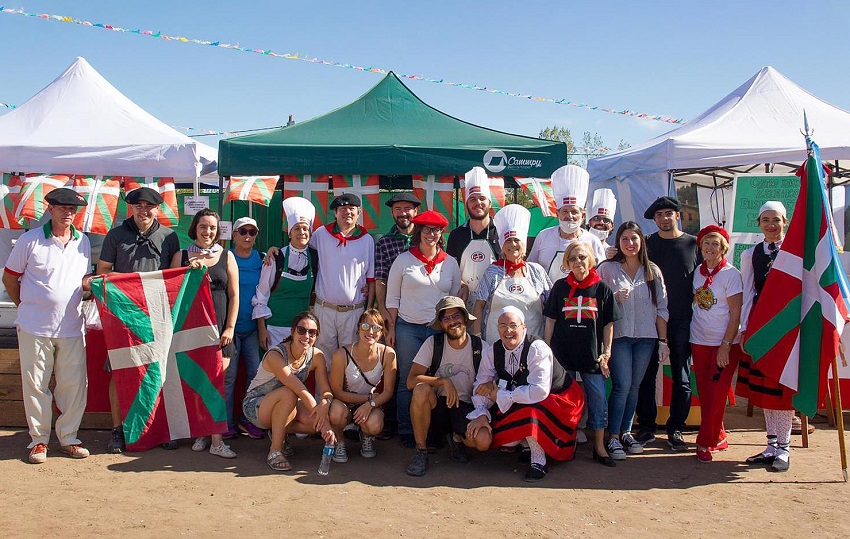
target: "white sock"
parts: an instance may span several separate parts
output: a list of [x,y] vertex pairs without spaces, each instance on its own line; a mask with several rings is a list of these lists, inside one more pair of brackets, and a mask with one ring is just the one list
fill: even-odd
[[792,425],[794,414],[793,410],[774,410],[776,427],[777,444],[781,447],[787,447],[790,445]]
[[536,440],[532,437],[526,437],[531,454],[531,463],[533,464],[546,465],[546,456],[545,452]]

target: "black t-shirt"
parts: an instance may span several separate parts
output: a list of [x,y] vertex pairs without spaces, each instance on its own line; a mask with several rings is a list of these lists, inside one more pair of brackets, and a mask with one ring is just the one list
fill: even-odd
[[560,279],[554,284],[543,311],[544,316],[555,320],[551,346],[555,357],[565,369],[586,373],[597,373],[601,372],[596,360],[599,356],[602,342],[602,331],[605,325],[618,320],[620,316],[611,290],[606,283],[601,281],[587,288],[577,289],[572,298],[568,298],[572,288],[565,279]]
[[491,218],[487,227],[477,234],[472,231],[469,225],[469,221],[451,231],[448,238],[446,249],[446,253],[455,258],[459,264],[464,250],[468,246],[472,239],[486,239],[490,245],[496,259],[500,259],[501,248],[498,241],[498,234]]
[[645,238],[649,257],[660,269],[664,279],[668,297],[668,309],[670,319],[689,321],[692,316],[692,304],[693,296],[692,287],[693,271],[702,262],[702,258],[698,251],[696,237],[688,234],[684,234],[675,239],[666,239],[659,236],[657,232]]

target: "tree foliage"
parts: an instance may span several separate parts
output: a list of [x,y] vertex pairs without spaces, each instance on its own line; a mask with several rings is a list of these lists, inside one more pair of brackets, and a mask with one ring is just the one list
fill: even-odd
[[[577,147],[574,142],[572,134],[569,128],[554,125],[543,129],[539,133],[539,138],[563,142],[567,145],[568,157],[568,163],[586,168],[588,160],[597,157],[607,154],[609,150],[605,144],[602,136],[595,132],[583,131],[581,146]],[[618,151],[630,147],[630,144],[621,139],[617,147]]]

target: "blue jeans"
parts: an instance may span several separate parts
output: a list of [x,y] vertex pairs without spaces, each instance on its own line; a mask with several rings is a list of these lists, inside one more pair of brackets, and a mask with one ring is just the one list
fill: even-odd
[[610,367],[612,382],[612,388],[608,403],[608,411],[609,417],[608,428],[610,435],[619,435],[631,431],[633,419],[637,405],[639,388],[653,353],[656,339],[646,338],[621,337],[613,339]]
[[412,436],[413,432],[409,409],[412,398],[412,391],[407,388],[407,380],[414,358],[424,342],[428,337],[438,332],[424,324],[412,324],[398,317],[396,321],[395,332],[395,348],[398,368],[396,389],[397,397],[397,405],[398,435],[403,436]]
[[[593,430],[597,430],[604,429],[607,424],[607,411],[606,388],[605,377],[601,374],[595,374],[579,373],[581,377],[581,381],[582,388],[585,394],[585,407],[587,411],[587,427]],[[576,371],[567,371],[575,380],[576,376]]]
[[225,393],[228,427],[229,430],[233,430],[234,392],[235,384],[237,376],[240,357],[244,359],[247,378],[246,385],[246,389],[256,375],[259,366],[260,360],[258,332],[255,330],[249,333],[235,333],[233,343],[235,347],[235,354],[231,358],[229,366],[225,374]]
[[[690,412],[692,391],[690,373],[690,358],[691,354],[690,337],[690,320],[670,319],[668,323],[667,333],[670,356],[672,383],[672,391],[669,418],[666,424],[666,432],[668,436],[677,431],[683,430]],[[640,430],[648,430],[655,433],[657,412],[656,399],[656,377],[659,366],[658,353],[654,351],[639,390],[637,410],[637,418]]]

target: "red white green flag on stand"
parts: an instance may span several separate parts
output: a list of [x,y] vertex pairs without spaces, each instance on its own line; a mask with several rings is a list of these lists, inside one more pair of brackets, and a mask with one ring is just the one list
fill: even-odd
[[304,198],[312,203],[316,210],[316,215],[313,226],[314,231],[328,221],[328,213],[330,181],[330,176],[326,175],[312,176],[314,175],[284,175],[284,184],[283,199],[295,196]]
[[436,211],[444,215],[450,223],[454,223],[454,175],[446,175],[442,176],[430,175],[413,175],[412,180],[413,192],[414,196],[420,200],[424,201],[428,209]]
[[131,177],[123,177],[125,195],[135,189],[142,187],[147,187],[158,191],[163,198],[163,203],[160,205],[157,217],[159,223],[164,226],[173,227],[179,225],[179,211],[175,186],[174,179],[170,177],[147,177],[143,178]]
[[0,205],[0,229],[8,229],[19,230],[23,229],[22,220],[15,217],[15,206],[20,193],[22,183],[19,175],[15,174],[8,174],[4,173],[2,176],[2,182],[0,182],[0,200],[2,200],[2,205]]
[[224,202],[225,203],[233,201],[248,201],[268,207],[275,191],[279,176],[232,176],[229,181]]
[[92,289],[100,311],[104,336],[124,424],[125,437],[130,451],[141,451],[171,440],[204,436],[227,431],[226,410],[223,388],[224,380],[220,347],[206,268],[193,270],[179,268],[147,273],[111,274],[92,282]]
[[15,219],[22,219],[27,218],[36,220],[41,219],[47,206],[44,196],[48,194],[55,189],[65,186],[70,180],[69,176],[57,175],[27,174],[23,181],[19,196],[16,202],[14,214]]
[[334,198],[344,193],[353,193],[361,199],[362,209],[358,222],[362,226],[368,230],[376,230],[379,221],[381,205],[380,196],[379,175],[333,175]]
[[118,203],[120,196],[120,181],[114,178],[106,179],[100,176],[91,177],[76,175],[73,179],[72,188],[87,200],[88,205],[80,208],[74,219],[74,226],[81,231],[104,235],[113,227],[117,213]]
[[764,374],[795,392],[793,406],[806,416],[813,416],[825,395],[827,370],[838,353],[839,338],[848,317],[848,299],[850,288],[840,262],[831,228],[832,221],[825,191],[823,169],[817,146],[809,140],[810,157],[797,173],[801,179],[800,192],[789,228],[750,319],[744,348],[753,357],[753,362]]
[[527,194],[531,197],[534,202],[541,210],[543,217],[553,217],[557,216],[557,207],[551,186],[551,179],[531,178],[527,178],[515,177],[514,179]]

